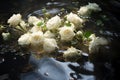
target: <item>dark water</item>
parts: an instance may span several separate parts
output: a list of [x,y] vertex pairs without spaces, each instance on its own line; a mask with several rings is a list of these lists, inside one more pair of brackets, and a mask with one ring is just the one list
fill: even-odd
[[[116,18],[117,10],[112,12],[111,7],[110,2],[105,1],[106,3],[99,1],[94,0],[97,2],[102,6],[99,7],[102,7],[103,11],[99,13],[93,14],[92,15],[89,22],[87,22],[86,21],[84,30],[88,30],[93,32],[97,35],[99,36],[103,36],[109,40],[110,44],[106,46],[100,48],[99,53],[91,54],[87,56],[83,56],[83,58],[77,62],[76,63],[66,62],[60,62],[55,60],[55,59],[48,58],[42,59],[39,63],[38,61],[40,60],[33,60],[33,67],[24,71],[24,69],[27,65],[28,68],[28,59],[29,55],[20,55],[18,54],[25,53],[23,49],[22,53],[20,48],[15,48],[19,46],[12,46],[15,44],[14,41],[8,42],[3,42],[0,34],[0,80],[21,80],[19,79],[26,80],[53,80],[119,80],[119,76],[120,72],[119,73],[120,61],[120,25],[119,18]],[[28,16],[33,15],[40,17],[42,16],[44,17],[43,13],[43,9],[46,9],[48,13],[52,16],[56,15],[57,14],[62,16],[63,15],[72,11],[73,10],[74,11],[79,8],[79,6],[85,5],[89,2],[87,1],[93,2],[95,1],[85,0],[78,0],[80,1],[74,0],[69,1],[67,0],[52,0],[54,1],[49,0],[45,1],[39,0],[33,1],[35,0],[25,0],[23,1],[19,0],[9,1],[3,0],[5,1],[0,2],[0,22],[1,24],[6,23],[7,19],[14,13],[20,13],[22,14],[24,19],[27,19]],[[44,71],[49,68],[55,68],[55,70],[48,70],[48,73],[43,74],[49,77],[47,77],[47,78],[42,75]],[[96,23],[100,19],[104,25],[100,25]],[[39,70],[39,68],[41,72],[36,72],[36,70]],[[54,75],[56,74],[54,73],[58,74],[58,77]],[[48,75],[52,73],[52,77]],[[39,64],[35,65],[37,61],[38,63]],[[7,6],[3,5],[6,3]],[[57,67],[55,64],[58,64]],[[112,8],[114,9],[114,5]],[[61,9],[65,8],[65,10]],[[103,17],[106,16],[107,18]],[[59,64],[60,67],[58,67]],[[41,63],[46,63],[44,64]],[[45,68],[43,67],[46,66]],[[63,76],[62,78],[60,77]]]
[[93,74],[94,70],[94,66],[91,62],[87,61],[85,61],[83,65],[82,63],[79,64],[75,62],[74,63],[72,62],[61,62],[56,60],[52,58],[44,58],[40,60],[35,60],[33,56],[33,58],[30,57],[30,61],[33,66],[35,66],[35,69],[32,71],[27,73],[21,74],[21,80],[37,80],[35,79],[40,80],[95,80],[95,76]]

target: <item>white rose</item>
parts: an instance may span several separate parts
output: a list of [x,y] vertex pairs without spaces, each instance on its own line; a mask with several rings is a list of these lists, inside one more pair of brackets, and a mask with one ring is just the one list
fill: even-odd
[[78,13],[83,16],[89,16],[90,15],[92,11],[101,11],[101,9],[98,4],[94,3],[89,3],[88,5],[84,6],[79,9]]
[[55,34],[51,33],[53,32],[47,31],[44,33],[44,37],[47,38],[54,38],[55,36]]
[[100,45],[107,45],[108,43],[108,42],[105,38],[97,37],[93,39],[92,40],[89,45],[89,52],[92,53],[97,52],[99,48]]
[[46,25],[47,29],[52,30],[59,28],[61,24],[61,20],[59,16],[54,16],[56,17],[51,17],[53,18],[49,19]]
[[67,20],[74,24],[74,25],[78,27],[78,26],[81,27],[83,26],[81,26],[84,21],[84,20],[79,17],[78,15],[71,12],[71,13],[67,15]]
[[21,21],[21,17],[22,18],[21,14],[14,14],[8,19],[8,23],[13,26],[14,26],[18,25]]
[[39,32],[35,32],[31,34],[30,40],[31,42],[31,46],[34,47],[36,46],[37,47],[43,44],[44,38],[43,32],[41,31],[37,31]]
[[79,9],[78,14],[83,16],[87,16],[91,14],[91,11],[88,7],[84,6]]
[[57,48],[58,48],[56,40],[51,38],[45,38],[43,46],[44,51],[49,53],[52,52]]
[[30,44],[30,40],[31,34],[29,33],[25,33],[27,34],[21,35],[21,36],[18,40],[18,44],[24,46],[25,45],[29,45]]
[[71,54],[71,55],[79,52],[78,51],[76,48],[72,47],[71,47],[69,48],[65,51],[64,50],[64,55],[66,55]]
[[101,11],[101,9],[98,4],[94,3],[89,3],[87,6],[90,10],[95,11]]
[[60,29],[59,33],[61,37],[61,40],[66,41],[71,41],[75,35],[73,28],[69,27],[64,27],[60,28]]
[[39,19],[35,16],[29,16],[28,21],[29,24],[35,24],[35,23],[40,21],[40,19]]
[[73,47],[68,48],[66,51],[64,51],[63,57],[68,61],[74,61],[80,58],[82,51],[77,49]]

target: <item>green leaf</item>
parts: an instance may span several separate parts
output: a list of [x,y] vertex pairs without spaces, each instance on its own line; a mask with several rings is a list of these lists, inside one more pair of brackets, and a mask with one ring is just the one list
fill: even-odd
[[85,38],[89,38],[89,37],[92,33],[89,31],[87,31],[83,33],[83,35]]
[[41,21],[42,22],[38,22],[37,25],[38,26],[42,26],[44,23]]

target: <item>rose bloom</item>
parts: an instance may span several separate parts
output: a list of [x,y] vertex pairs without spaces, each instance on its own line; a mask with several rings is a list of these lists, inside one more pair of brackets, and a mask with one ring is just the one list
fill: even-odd
[[101,11],[101,9],[98,4],[94,3],[89,3],[88,5],[84,6],[83,6],[79,9],[78,14],[82,15],[83,16],[89,16],[94,10],[94,12],[97,11]]
[[61,39],[61,40],[66,41],[71,41],[75,35],[74,31],[72,27],[65,27],[67,26],[60,28],[59,35],[60,33]]
[[56,48],[58,48],[56,40],[51,38],[45,38],[43,46],[44,51],[50,53],[54,51],[55,51]]
[[83,27],[81,26],[84,21],[84,20],[79,17],[78,15],[71,12],[71,13],[67,15],[67,20],[71,22],[72,23],[77,27],[80,26],[78,27]]
[[49,30],[53,30],[59,28],[61,24],[61,20],[59,16],[54,16],[56,17],[51,17],[53,18],[49,19],[46,25],[47,29]]
[[88,7],[84,6],[79,9],[78,14],[83,16],[87,16],[91,14],[91,11]]
[[78,50],[76,48],[72,47],[69,48],[65,51],[64,52],[63,56],[66,57],[70,57],[68,56],[72,57],[74,54],[78,53]]
[[22,18],[21,14],[14,14],[9,18],[7,23],[8,23],[13,26],[14,26],[18,25],[21,21],[22,19],[20,18]]
[[98,4],[94,3],[89,3],[87,6],[90,10],[95,11],[101,11],[101,9]]
[[89,45],[89,52],[92,53],[97,52],[99,48],[99,46],[103,45],[107,45],[108,43],[108,42],[105,38],[99,37],[92,37],[92,40]]
[[44,36],[42,31],[40,31],[32,33],[30,38],[31,44],[31,46],[37,46],[42,45],[44,40]]
[[29,33],[28,33],[21,35],[21,36],[18,40],[18,44],[23,46],[28,45],[30,45],[31,42],[30,41],[31,34]]
[[64,51],[63,57],[66,59],[64,60],[70,61],[74,61],[80,58],[81,56],[82,51],[77,49],[73,47],[68,48],[66,51]]

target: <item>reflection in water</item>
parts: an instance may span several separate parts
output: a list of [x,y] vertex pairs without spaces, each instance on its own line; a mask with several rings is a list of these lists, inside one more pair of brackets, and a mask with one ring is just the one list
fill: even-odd
[[34,7],[30,7],[27,11],[26,13],[26,11],[22,13],[28,16],[32,15],[40,17],[44,15],[43,9],[45,9],[47,13],[48,13],[52,16],[56,15],[60,15],[65,14],[75,9],[76,11],[75,5],[76,7],[76,3],[71,3],[71,1],[68,2],[69,1],[65,2],[67,1],[61,1],[63,0],[59,1],[49,1],[47,2],[43,5],[44,4],[40,5],[37,4],[37,6],[34,5]]
[[[54,9],[46,9],[46,12],[50,14],[55,15],[59,13],[60,11],[60,9],[56,8],[52,8]],[[34,11],[34,12],[28,15],[29,16],[33,15],[38,16],[44,16],[42,9],[40,10]]]

